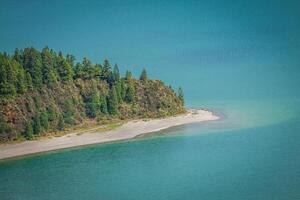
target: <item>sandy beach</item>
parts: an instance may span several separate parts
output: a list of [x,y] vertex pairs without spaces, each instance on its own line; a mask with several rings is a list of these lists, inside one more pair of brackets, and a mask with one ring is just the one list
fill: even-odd
[[91,144],[104,143],[133,138],[142,134],[159,131],[165,129],[176,126],[193,123],[215,120],[220,118],[212,112],[207,110],[195,109],[189,109],[187,113],[178,116],[165,118],[161,119],[137,120],[131,121],[125,124],[120,127],[110,131],[102,132],[98,132],[92,129],[87,131],[82,134],[75,133],[71,133],[63,136],[46,139],[30,141],[27,141],[15,144],[4,144],[0,145],[0,159],[22,156],[37,153],[67,148]]

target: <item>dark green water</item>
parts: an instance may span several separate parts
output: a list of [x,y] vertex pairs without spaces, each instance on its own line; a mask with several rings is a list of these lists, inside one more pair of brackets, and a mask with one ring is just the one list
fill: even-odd
[[77,57],[87,56],[99,61],[98,56],[108,56],[119,63],[122,69],[130,67],[136,75],[143,65],[147,64],[150,76],[161,79],[174,86],[183,86],[186,96],[187,106],[211,108],[224,115],[224,120],[178,127],[132,141],[73,149],[0,162],[0,200],[29,199],[102,200],[173,200],[178,199],[225,200],[300,200],[300,81],[300,28],[299,1],[264,0],[260,1],[213,1],[153,1],[146,3],[139,1],[111,1],[107,2],[93,1],[79,3],[55,1],[50,6],[38,1],[27,3],[8,1],[1,4],[0,22],[5,28],[0,32],[1,50],[12,50],[17,47],[34,45],[40,47],[46,44],[55,49],[73,52]]

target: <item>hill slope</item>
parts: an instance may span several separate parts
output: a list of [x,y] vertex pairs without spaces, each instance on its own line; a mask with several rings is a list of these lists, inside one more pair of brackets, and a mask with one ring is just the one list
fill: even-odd
[[135,79],[128,70],[125,77],[121,77],[117,64],[112,69],[108,60],[105,60],[103,64],[93,64],[85,57],[81,63],[74,64],[75,57],[71,55],[63,56],[63,53],[57,53],[46,47],[40,52],[33,48],[27,48],[21,51],[16,50],[14,55],[0,54],[0,141],[3,142],[23,137],[31,139],[36,136],[45,134],[52,131],[62,130],[66,127],[84,123],[88,120],[92,120],[102,123],[115,119],[126,119],[152,117],[161,117],[173,115],[184,112],[182,91],[178,96],[170,86],[165,86],[163,82],[159,80],[152,80],[148,79],[146,71],[143,71],[139,80]]

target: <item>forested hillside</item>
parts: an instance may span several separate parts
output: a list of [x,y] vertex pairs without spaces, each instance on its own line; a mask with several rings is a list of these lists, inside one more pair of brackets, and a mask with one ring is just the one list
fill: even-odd
[[163,82],[159,80],[152,80],[148,79],[146,69],[142,71],[139,79],[135,79],[130,71],[126,71],[125,77],[121,76],[117,65],[112,66],[106,58],[102,64],[94,64],[85,57],[82,62],[75,63],[75,56],[68,54],[65,56],[61,52],[57,53],[46,46],[41,52],[33,48],[26,48],[23,50],[16,49],[13,55],[9,55],[5,53],[0,53],[0,141],[3,142],[20,138],[31,139],[35,137],[52,131],[63,130],[67,127],[83,123],[87,120],[94,120],[99,123],[106,122],[112,119],[126,119],[152,117],[162,117],[176,114],[184,112],[184,103],[182,89],[179,89],[177,95],[170,86],[165,86]]

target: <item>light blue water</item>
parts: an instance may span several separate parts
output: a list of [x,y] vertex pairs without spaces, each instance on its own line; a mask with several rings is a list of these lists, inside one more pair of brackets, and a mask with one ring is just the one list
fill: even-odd
[[46,44],[55,49],[72,52],[78,57],[89,56],[95,61],[108,56],[122,67],[132,69],[136,75],[146,63],[151,77],[162,79],[176,87],[182,85],[185,91],[187,106],[212,108],[226,117],[220,121],[182,126],[174,128],[131,141],[73,149],[32,156],[20,159],[0,162],[0,199],[117,199],[132,200],[185,199],[282,200],[300,199],[300,77],[300,18],[298,1],[218,1],[205,1],[164,2],[158,1],[145,2],[137,1],[81,2],[76,4],[72,1],[55,1],[49,5],[41,1],[26,2],[2,1],[0,9],[0,21],[4,29],[0,31],[1,50],[13,51],[15,47],[33,45],[40,48]]

